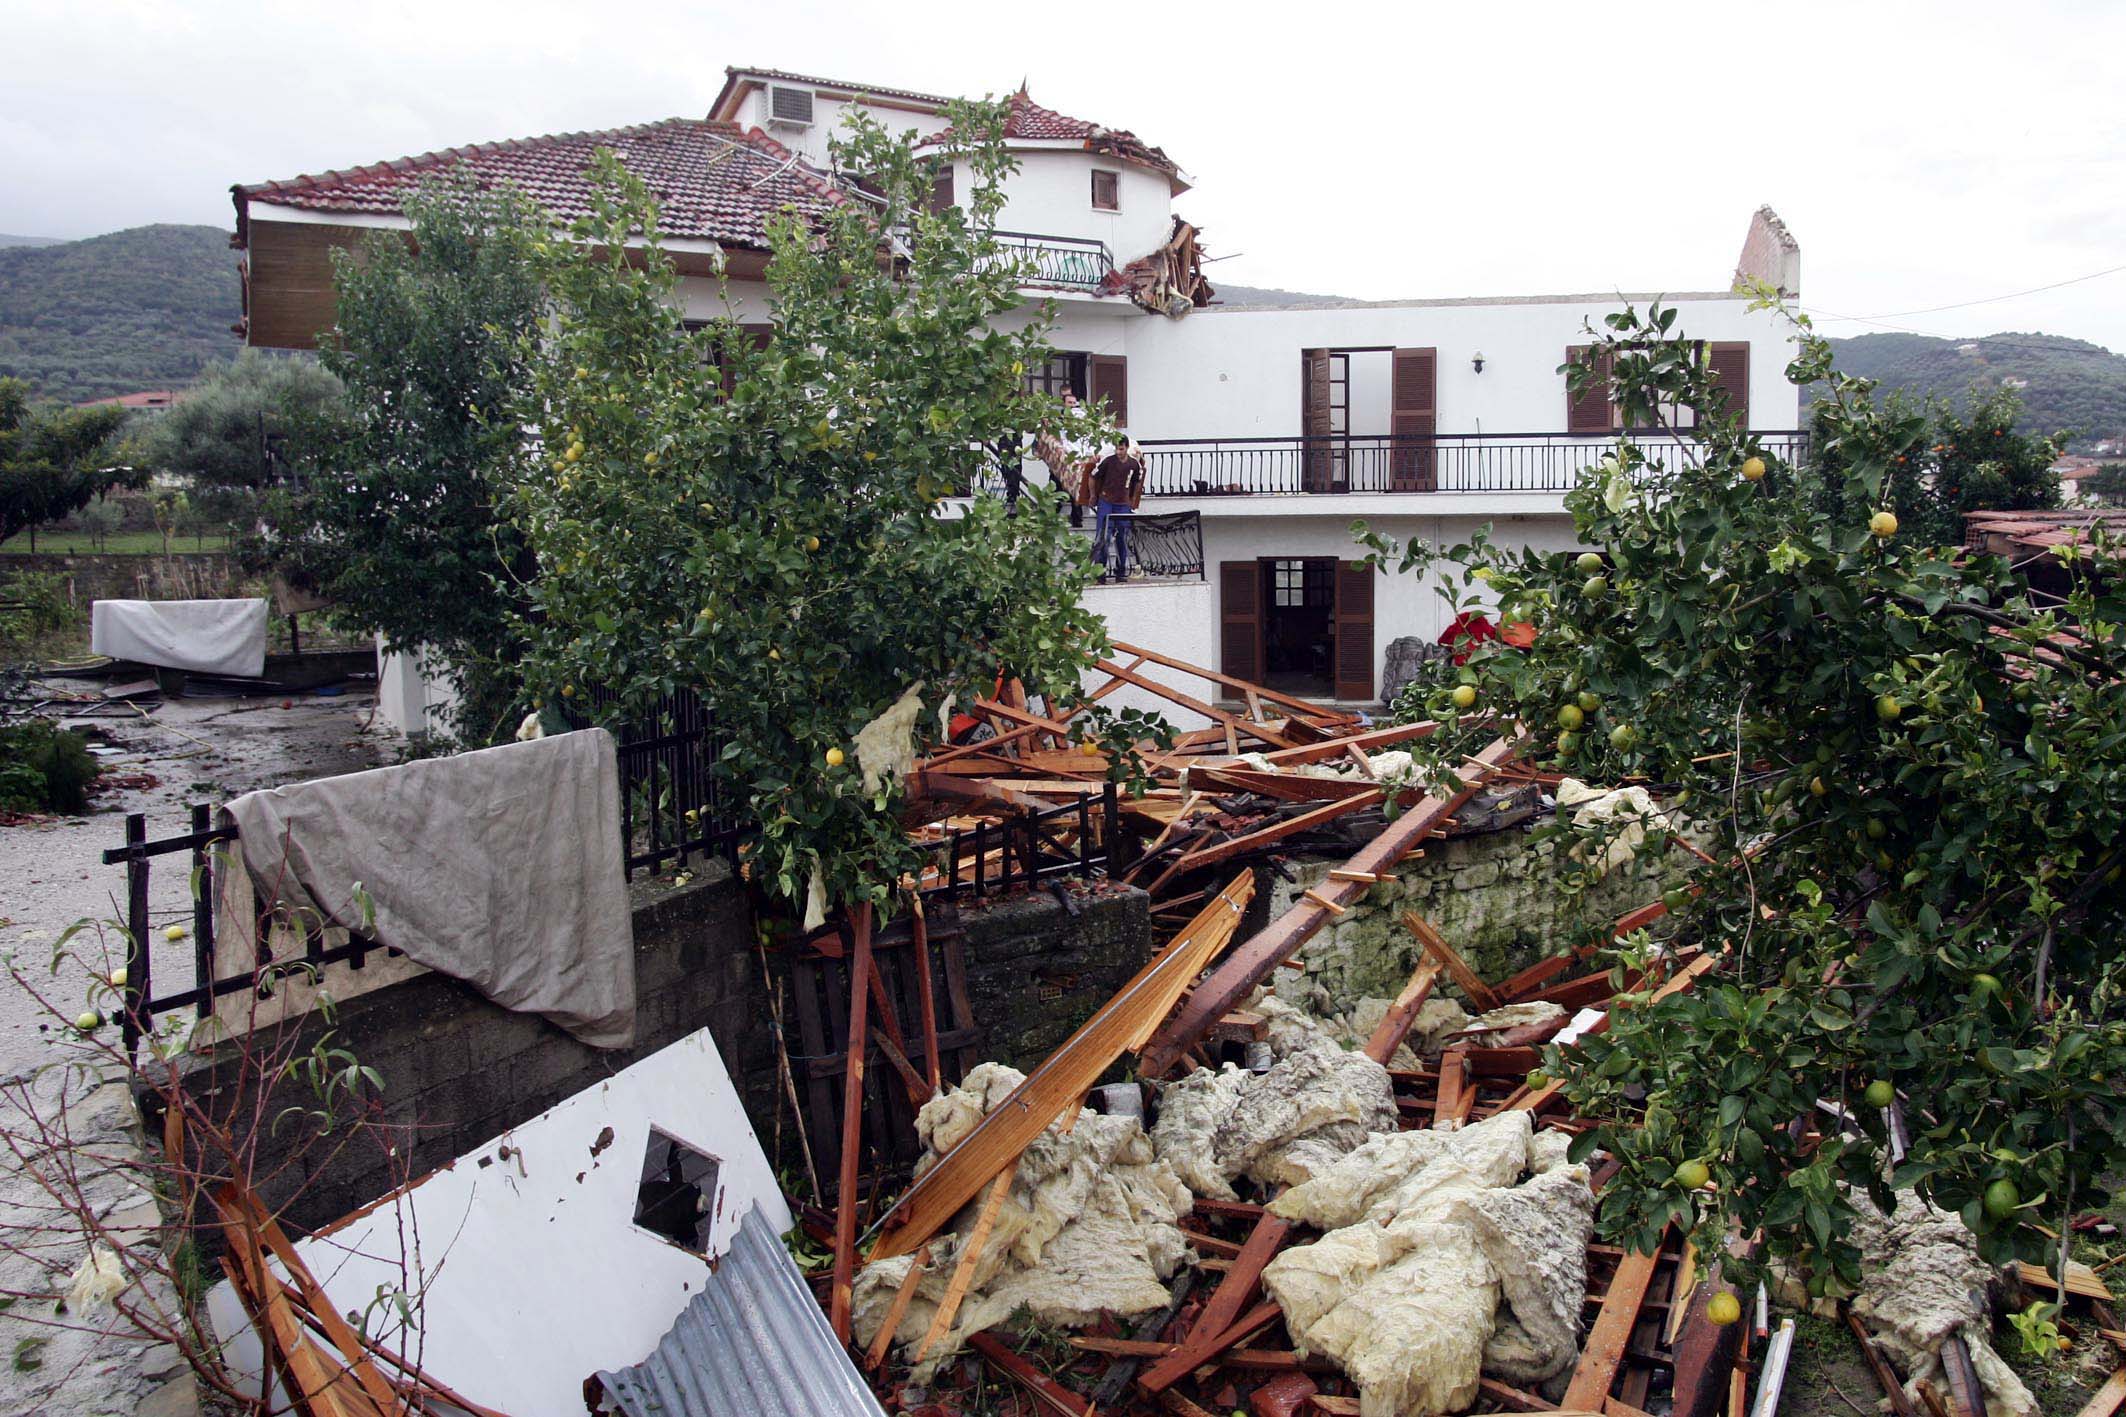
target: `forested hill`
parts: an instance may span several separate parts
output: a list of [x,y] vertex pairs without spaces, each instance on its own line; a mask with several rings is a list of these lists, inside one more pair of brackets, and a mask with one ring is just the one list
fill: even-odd
[[37,397],[71,402],[188,384],[209,361],[231,357],[239,345],[230,328],[241,315],[235,260],[226,231],[199,225],[151,225],[78,241],[0,247],[0,375],[26,378]]
[[1975,384],[1997,384],[2005,380],[2027,381],[2018,391],[2026,409],[2023,426],[2034,432],[2072,431],[2074,447],[2082,447],[2099,438],[2126,435],[2126,358],[2088,342],[2035,333],[2004,333],[1963,340],[1897,333],[1877,333],[1831,341],[1839,368],[1921,396],[1941,396],[1960,402]]

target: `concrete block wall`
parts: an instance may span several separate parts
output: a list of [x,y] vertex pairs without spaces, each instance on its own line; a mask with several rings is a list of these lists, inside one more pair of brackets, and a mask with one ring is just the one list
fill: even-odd
[[[626,1050],[595,1050],[535,1015],[510,1012],[444,975],[422,973],[345,1001],[329,1023],[318,1013],[304,1017],[297,1046],[303,1052],[324,1035],[381,1075],[383,1115],[392,1126],[344,1148],[319,1147],[304,1168],[282,1168],[270,1154],[260,1158],[259,1173],[278,1172],[260,1190],[295,1229],[315,1229],[460,1156],[700,1028],[708,1027],[763,1145],[785,1142],[778,1164],[801,1166],[780,1077],[768,997],[748,894],[720,863],[711,863],[680,888],[649,880],[632,885],[638,1000],[636,1045]],[[1030,1069],[1136,972],[1153,948],[1147,898],[1135,889],[1068,887],[1071,908],[1045,890],[963,907],[963,952],[971,1006],[986,1036],[981,1054]],[[227,1050],[188,1061],[184,1085],[219,1108],[246,1105],[240,1073]],[[293,1080],[279,1085],[270,1110],[303,1105],[308,1089]],[[139,1098],[150,1136],[161,1135],[158,1098],[145,1090]],[[298,1132],[287,1124],[266,1139],[266,1150],[294,1151]]]

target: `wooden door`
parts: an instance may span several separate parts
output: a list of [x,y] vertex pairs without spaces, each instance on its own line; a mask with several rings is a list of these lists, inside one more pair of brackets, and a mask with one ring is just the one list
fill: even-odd
[[1749,395],[1750,345],[1746,342],[1713,342],[1707,348],[1708,368],[1713,381],[1727,396],[1725,413],[1738,428],[1749,427]]
[[1391,431],[1395,436],[1391,458],[1390,490],[1431,492],[1437,489],[1437,413],[1436,402],[1437,366],[1436,348],[1394,350],[1391,386]]
[[1302,354],[1302,405],[1301,490],[1308,492],[1328,492],[1333,488],[1331,359],[1327,349],[1303,349]]
[[1334,693],[1338,700],[1369,701],[1374,697],[1374,644],[1375,572],[1357,562],[1345,561],[1338,564],[1335,589]]
[[1263,680],[1262,563],[1252,560],[1220,562],[1219,573],[1221,630],[1220,669],[1225,675],[1258,684]]

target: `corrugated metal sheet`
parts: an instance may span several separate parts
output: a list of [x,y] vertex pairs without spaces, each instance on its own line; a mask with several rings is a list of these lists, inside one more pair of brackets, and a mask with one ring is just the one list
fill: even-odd
[[629,1369],[596,1374],[610,1401],[630,1417],[757,1417],[761,1414],[805,1414],[820,1417],[885,1417],[780,1240],[757,1208],[745,1216],[737,1236],[708,1279],[648,1359]]

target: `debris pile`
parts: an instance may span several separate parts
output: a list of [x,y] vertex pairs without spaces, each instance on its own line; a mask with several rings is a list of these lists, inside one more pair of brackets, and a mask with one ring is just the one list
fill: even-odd
[[[1163,1307],[1168,1297],[1165,1284],[1186,1256],[1187,1239],[1177,1222],[1194,1204],[1188,1188],[1155,1152],[1137,1117],[1105,1116],[1084,1108],[1049,1125],[1023,1152],[999,1200],[974,1206],[964,1225],[930,1244],[927,1260],[908,1254],[868,1265],[856,1278],[852,1312],[855,1336],[868,1348],[891,1317],[894,1337],[920,1377],[961,1349],[968,1335],[996,1326],[1024,1308],[1037,1322],[1080,1327],[1107,1313],[1128,1316]],[[924,1106],[917,1122],[927,1149],[917,1172],[927,1171],[1026,1081],[1019,1071],[994,1062],[978,1065],[962,1083]],[[954,1284],[964,1285],[956,1315],[947,1296]],[[907,1298],[899,1297],[918,1263],[924,1266]],[[972,1267],[960,1278],[962,1260]]]
[[1852,1194],[1861,1219],[1853,1237],[1862,1251],[1862,1285],[1850,1307],[1907,1375],[1903,1390],[1914,1403],[1923,1402],[1922,1386],[1946,1393],[1962,1385],[1960,1373],[1954,1382],[1946,1366],[1954,1341],[1962,1344],[1956,1365],[1969,1364],[1990,1417],[2039,1417],[2036,1399],[1990,1345],[1991,1305],[1988,1298],[2001,1276],[1978,1256],[1971,1232],[1957,1216],[1929,1204],[1911,1190],[1899,1190],[1891,1213],[1885,1216],[1864,1194]]

